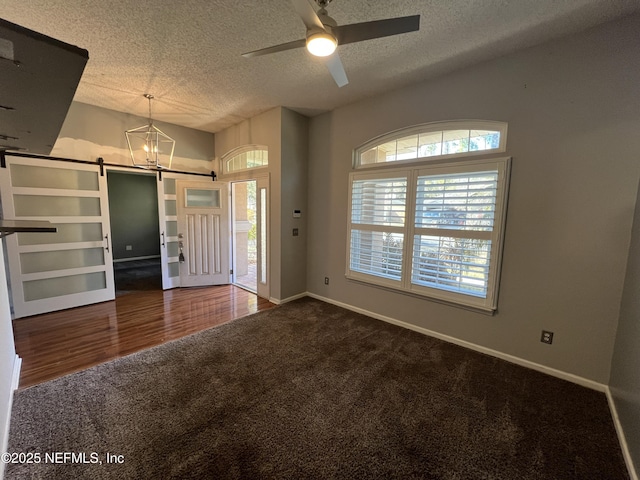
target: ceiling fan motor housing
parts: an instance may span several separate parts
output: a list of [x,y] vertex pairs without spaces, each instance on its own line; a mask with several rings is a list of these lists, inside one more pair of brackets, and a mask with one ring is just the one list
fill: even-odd
[[326,10],[322,9],[316,13],[319,19],[327,31],[328,33],[332,33],[332,28],[337,27],[337,22],[331,17],[327,14]]

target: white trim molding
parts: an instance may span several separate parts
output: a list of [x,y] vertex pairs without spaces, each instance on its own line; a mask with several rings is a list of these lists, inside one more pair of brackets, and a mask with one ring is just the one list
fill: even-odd
[[[22,362],[21,356],[15,355],[13,366],[13,370],[11,382],[11,390],[9,395],[5,425],[2,426],[2,437],[1,453],[7,452],[10,426],[10,422],[13,402],[14,392],[18,389]],[[4,475],[6,464],[0,461],[0,480],[4,478]]]
[[608,401],[614,424],[628,472],[631,480],[639,480],[639,478],[635,468],[633,460],[630,453],[623,427],[620,421],[617,409],[613,395],[609,386],[606,386],[605,393]]
[[[273,297],[270,297],[269,300],[270,302],[275,304],[278,305],[284,304],[307,296],[312,296],[311,294],[307,292],[302,292],[304,293],[299,294],[283,299],[277,299]],[[317,298],[321,300],[323,299],[321,298]],[[326,303],[330,303],[332,302],[328,302]]]

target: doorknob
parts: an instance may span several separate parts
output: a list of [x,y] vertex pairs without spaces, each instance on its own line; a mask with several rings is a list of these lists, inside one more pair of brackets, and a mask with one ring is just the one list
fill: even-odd
[[[180,263],[184,263],[185,259],[185,257],[183,253],[183,242],[181,241],[179,241],[179,256],[178,258]],[[181,236],[180,237],[181,239]]]

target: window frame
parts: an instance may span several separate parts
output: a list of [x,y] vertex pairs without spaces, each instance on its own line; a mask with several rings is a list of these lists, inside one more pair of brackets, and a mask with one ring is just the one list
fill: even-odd
[[[449,161],[432,162],[433,157],[423,158],[409,166],[404,161],[402,166],[390,169],[388,163],[378,164],[379,169],[374,172],[369,169],[352,171],[349,176],[346,263],[346,270],[345,274],[348,279],[391,289],[403,293],[428,298],[445,303],[490,313],[497,309],[498,294],[504,238],[511,161],[511,157],[487,157],[485,152],[485,159],[462,159],[449,157]],[[491,243],[486,297],[456,292],[412,283],[415,238],[424,228],[416,226],[417,181],[419,176],[455,173],[467,173],[498,170],[493,228],[490,232]],[[405,219],[403,228],[402,266],[401,279],[396,281],[351,269],[351,243],[352,231],[362,225],[352,221],[353,192],[354,181],[365,179],[374,179],[397,178],[404,175],[407,179],[405,210]],[[480,238],[486,236],[486,232],[475,236],[464,229],[465,237]],[[449,230],[443,229],[439,237],[448,237]],[[391,227],[380,226],[377,230],[383,231]],[[394,166],[399,162],[388,162]],[[407,131],[403,130],[401,136]]]
[[[248,144],[232,149],[222,156],[220,162],[222,169],[222,175],[232,175],[260,169],[268,169],[269,165],[269,160],[268,156],[269,152],[268,145]],[[267,151],[267,163],[262,165],[233,170],[229,170],[228,163],[236,157],[245,153],[253,152],[254,151]]]
[[[506,152],[506,146],[508,125],[506,122],[485,120],[455,120],[451,121],[424,123],[386,133],[370,140],[360,146],[353,151],[352,165],[354,169],[366,169],[411,164],[428,161],[428,162],[454,159]],[[447,132],[457,130],[491,130],[500,132],[500,139],[498,148],[473,151],[452,153],[385,162],[380,162],[368,164],[361,164],[361,154],[371,149],[389,142],[413,135],[440,131]]]

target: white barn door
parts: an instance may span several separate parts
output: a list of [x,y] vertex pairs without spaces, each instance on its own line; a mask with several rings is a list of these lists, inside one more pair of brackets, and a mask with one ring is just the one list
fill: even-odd
[[164,172],[157,176],[158,207],[159,217],[160,244],[162,276],[162,287],[164,290],[180,287],[179,243],[178,234],[177,200],[176,189],[176,178]]
[[100,175],[99,166],[6,155],[6,168],[0,168],[0,184],[3,218],[19,220],[49,220],[57,229],[57,233],[16,233],[6,238],[14,317],[17,318],[115,299],[106,176]]

